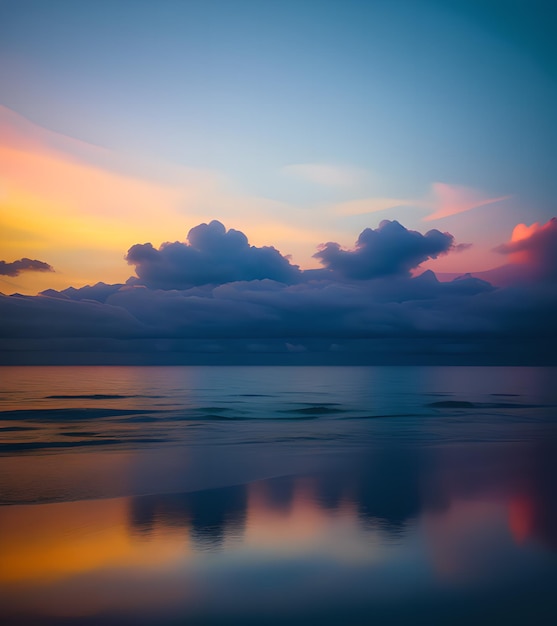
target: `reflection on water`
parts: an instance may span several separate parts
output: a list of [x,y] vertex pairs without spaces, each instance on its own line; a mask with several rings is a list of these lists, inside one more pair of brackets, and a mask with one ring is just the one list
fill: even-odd
[[0,579],[3,616],[8,623],[17,616],[38,624],[64,619],[81,623],[168,623],[185,619],[195,623],[250,623],[262,618],[273,623],[301,623],[318,617],[322,623],[365,623],[374,616],[388,616],[405,624],[410,612],[424,619],[435,606],[440,623],[481,618],[485,612],[508,623],[520,623],[527,613],[546,623],[555,614],[553,596],[557,566],[557,519],[553,501],[543,490],[549,486],[554,472],[540,481],[539,469],[555,469],[554,450],[513,445],[500,450],[418,450],[404,447],[364,454],[336,468],[335,472],[280,477],[188,493],[147,495],[112,499],[0,507]]
[[18,582],[39,581],[44,583],[68,578],[86,572],[121,567],[148,568],[175,558],[177,545],[185,546],[184,537],[175,542],[165,533],[154,535],[149,543],[136,542],[129,531],[128,524],[130,504],[127,499],[117,499],[86,501],[30,506],[3,507],[0,520],[2,539],[0,578],[2,582]]
[[[0,464],[0,623],[5,624],[150,624],[275,624],[365,625],[370,624],[553,624],[557,622],[557,508],[554,485],[557,468],[555,390],[548,373],[494,368],[489,381],[486,370],[382,369],[287,368],[280,370],[167,368],[87,368],[82,378],[59,378],[68,368],[58,368],[58,379],[48,369],[44,381],[13,378],[6,384]],[[87,447],[62,448],[43,446],[63,439],[102,442]],[[24,442],[42,445],[23,449],[13,446]]]

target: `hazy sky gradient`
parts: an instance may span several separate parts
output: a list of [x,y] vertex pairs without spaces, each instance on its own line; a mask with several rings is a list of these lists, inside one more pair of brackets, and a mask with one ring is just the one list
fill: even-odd
[[349,247],[365,227],[375,228],[382,219],[396,219],[411,229],[449,231],[458,242],[474,244],[458,255],[448,255],[428,265],[438,271],[479,271],[495,266],[501,259],[490,250],[508,240],[516,223],[546,222],[554,213],[557,129],[553,117],[557,108],[555,10],[551,2],[403,0],[294,2],[234,1],[95,2],[2,0],[0,7],[0,79],[2,178],[3,261],[36,258],[55,266],[56,275],[25,274],[2,284],[2,291],[35,293],[49,285],[60,288],[127,278],[123,254],[134,243],[184,240],[190,227],[213,218],[244,231],[256,245],[274,245],[304,268],[319,266],[312,257],[318,245],[333,240]]

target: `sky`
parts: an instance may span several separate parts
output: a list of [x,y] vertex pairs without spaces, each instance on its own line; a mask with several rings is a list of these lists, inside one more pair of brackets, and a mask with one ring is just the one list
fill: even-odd
[[[14,329],[14,302],[30,307],[45,341],[50,331],[41,308],[100,292],[96,303],[141,296],[161,315],[160,300],[181,291],[188,312],[199,303],[188,290],[198,289],[214,304],[212,289],[257,292],[264,280],[280,291],[277,303],[261,305],[246,295],[233,297],[264,338],[274,333],[264,315],[282,319],[284,336],[308,335],[310,312],[318,316],[316,285],[354,292],[363,302],[385,284],[392,302],[406,302],[420,274],[431,269],[443,283],[470,272],[499,292],[527,283],[554,286],[556,193],[557,95],[557,11],[550,0],[312,0],[275,2],[246,0],[74,1],[0,0],[0,293],[14,296],[3,300],[6,338],[33,335],[32,327]],[[184,328],[167,319],[142,319],[128,301],[114,305],[127,332],[184,337]],[[344,320],[322,328],[322,334],[384,337],[379,327]],[[190,335],[237,336],[248,331],[240,324],[226,331],[206,310],[194,313],[202,326]],[[300,310],[286,323],[283,308],[294,289]],[[436,327],[444,328],[448,307],[444,291]],[[505,326],[483,312],[484,332]],[[114,292],[86,290],[98,283],[115,287]],[[323,320],[337,318],[327,303]],[[307,346],[288,342],[296,350]]]

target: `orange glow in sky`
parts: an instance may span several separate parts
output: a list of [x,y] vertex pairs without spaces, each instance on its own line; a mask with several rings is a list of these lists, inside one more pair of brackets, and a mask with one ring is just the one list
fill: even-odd
[[9,262],[24,257],[45,261],[55,268],[55,273],[25,272],[16,277],[0,276],[0,292],[33,294],[48,288],[60,289],[104,282],[123,282],[134,273],[124,260],[125,253],[133,244],[151,242],[156,247],[167,241],[184,241],[191,227],[214,218],[222,220],[227,227],[243,230],[254,245],[274,245],[284,254],[295,254],[294,262],[315,266],[312,255],[318,242],[332,239],[333,233],[316,229],[313,225],[295,226],[279,216],[286,209],[280,202],[244,195],[228,187],[218,173],[167,165],[160,179],[144,176],[141,170],[149,169],[149,164],[133,165],[107,150],[56,134],[36,126],[0,105],[0,247],[3,259]]
[[[0,169],[2,173],[0,197],[0,246],[5,260],[11,261],[23,256],[45,260],[57,270],[50,274],[25,273],[17,277],[17,288],[23,291],[50,287],[61,288],[70,285],[79,286],[100,281],[115,282],[125,280],[131,273],[122,258],[130,243],[141,240],[149,233],[153,239],[164,240],[181,225],[182,220],[176,210],[185,190],[150,182],[106,170],[45,146],[30,145],[26,136],[21,136],[20,146],[0,145]],[[11,143],[17,143],[17,137],[11,136]],[[5,281],[16,283],[14,278]]]

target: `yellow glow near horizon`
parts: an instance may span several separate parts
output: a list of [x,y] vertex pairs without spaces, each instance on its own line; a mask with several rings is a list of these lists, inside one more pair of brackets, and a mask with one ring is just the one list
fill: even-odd
[[244,230],[252,245],[274,245],[284,254],[295,254],[294,263],[305,263],[305,267],[317,265],[311,257],[318,242],[330,239],[330,234],[296,226],[270,216],[284,208],[280,203],[264,198],[245,196],[228,189],[216,173],[192,170],[169,165],[164,182],[145,179],[141,174],[129,174],[130,164],[119,161],[119,167],[112,167],[119,157],[107,151],[38,127],[0,106],[0,239],[1,259],[10,262],[25,257],[41,260],[53,266],[56,273],[23,272],[18,277],[0,276],[0,292],[33,294],[48,288],[62,289],[71,286],[78,287],[99,282],[124,282],[134,271],[123,261],[127,250],[136,243],[152,242],[155,247],[166,241],[184,241],[190,228],[202,222],[219,219],[228,227]]
[[177,230],[183,218],[176,210],[184,191],[116,174],[88,164],[72,161],[70,157],[47,149],[32,151],[0,146],[0,168],[2,172],[2,193],[0,197],[0,244],[5,260],[11,261],[24,256],[45,261],[55,267],[57,274],[26,273],[17,277],[17,284],[27,289],[48,281],[49,286],[81,285],[100,280],[125,280],[131,272],[122,259],[129,246],[138,241],[142,241],[148,233],[155,238],[165,239],[164,232]]

